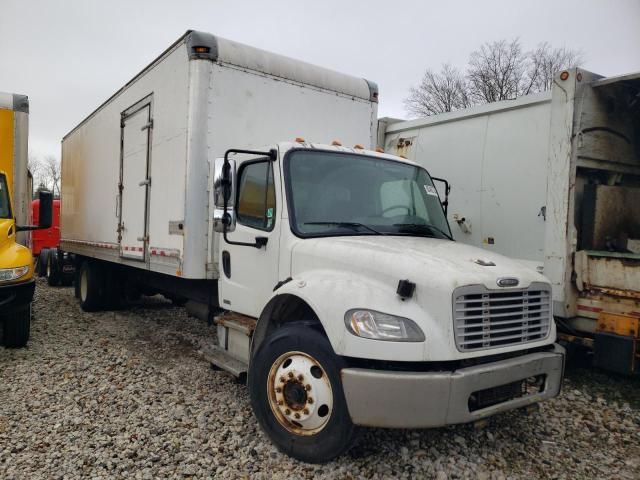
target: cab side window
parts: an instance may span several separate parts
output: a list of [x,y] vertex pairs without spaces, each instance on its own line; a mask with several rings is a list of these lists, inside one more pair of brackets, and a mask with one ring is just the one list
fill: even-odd
[[273,166],[270,160],[261,161],[243,164],[240,168],[238,185],[237,218],[238,223],[261,230],[268,231],[272,230],[274,225],[276,203],[273,172]]

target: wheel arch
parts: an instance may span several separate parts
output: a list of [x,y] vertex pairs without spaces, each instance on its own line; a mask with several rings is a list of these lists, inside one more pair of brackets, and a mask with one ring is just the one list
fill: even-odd
[[274,331],[286,324],[295,323],[303,323],[317,330],[327,337],[326,332],[317,313],[307,301],[300,296],[289,293],[284,293],[273,296],[263,310],[257,322],[256,328],[253,334],[252,338],[250,351],[252,356],[263,341]]

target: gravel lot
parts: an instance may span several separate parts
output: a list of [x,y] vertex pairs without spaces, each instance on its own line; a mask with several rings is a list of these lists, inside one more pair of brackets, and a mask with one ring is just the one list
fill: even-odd
[[0,346],[0,478],[264,478],[476,478],[480,479],[535,478],[640,478],[640,381],[611,377],[584,369],[570,369],[562,395],[531,414],[513,412],[492,418],[487,427],[479,431],[468,425],[421,431],[366,430],[349,454],[327,465],[306,465],[280,454],[260,431],[250,409],[247,390],[224,372],[214,371],[198,354],[200,342],[212,340],[213,330],[159,297],[148,298],[128,311],[88,314],[80,310],[70,288],[53,289],[38,281],[31,342],[26,350],[7,350]]

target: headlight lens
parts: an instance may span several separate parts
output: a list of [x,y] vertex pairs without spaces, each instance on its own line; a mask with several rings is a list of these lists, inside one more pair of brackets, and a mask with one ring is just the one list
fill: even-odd
[[353,309],[346,312],[344,319],[347,329],[353,334],[360,337],[379,340],[407,342],[421,342],[425,340],[424,334],[420,328],[412,320],[371,310]]
[[0,282],[7,282],[17,280],[26,275],[29,271],[29,265],[19,267],[7,269],[0,269]]

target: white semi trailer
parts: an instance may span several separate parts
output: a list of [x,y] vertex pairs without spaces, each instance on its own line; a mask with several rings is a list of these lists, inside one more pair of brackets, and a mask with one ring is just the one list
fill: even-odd
[[468,422],[551,398],[560,391],[565,351],[555,343],[555,327],[551,313],[551,287],[545,276],[505,257],[452,241],[442,207],[428,172],[411,161],[375,151],[378,94],[375,84],[199,32],[189,32],[69,133],[62,142],[62,179],[61,246],[76,258],[76,292],[84,310],[112,308],[136,291],[157,292],[197,307],[217,324],[217,342],[205,353],[212,362],[238,376],[247,376],[253,409],[262,428],[282,451],[305,461],[327,461],[350,447],[358,426],[427,427]]
[[411,121],[380,120],[379,142],[388,152],[403,155],[449,181],[452,187],[448,215],[457,241],[515,258],[534,266],[552,281],[554,313],[562,328],[562,339],[593,348],[595,365],[622,373],[638,373],[640,365],[640,73],[607,78],[579,69],[571,69],[557,74],[551,91]]

